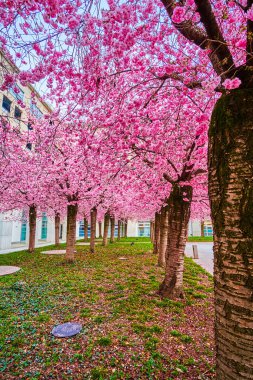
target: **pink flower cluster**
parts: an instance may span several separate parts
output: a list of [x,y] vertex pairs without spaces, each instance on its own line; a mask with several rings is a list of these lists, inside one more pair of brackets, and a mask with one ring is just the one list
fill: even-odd
[[185,21],[185,9],[186,8],[182,7],[179,6],[175,8],[173,13],[172,20],[173,22],[179,24],[177,23],[181,23]]
[[241,83],[241,80],[240,79],[236,77],[237,78],[231,79],[226,79],[223,83],[223,84],[225,88],[225,89],[230,90],[234,89],[239,87]]
[[252,21],[253,21],[253,4],[251,7],[247,12],[247,18]]

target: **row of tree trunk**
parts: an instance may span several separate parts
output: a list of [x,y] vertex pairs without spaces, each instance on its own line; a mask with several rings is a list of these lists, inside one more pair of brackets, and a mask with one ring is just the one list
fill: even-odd
[[[114,243],[115,239],[115,226],[116,224],[114,215],[110,215],[110,214],[109,210],[105,213],[104,220],[104,227],[103,240],[102,245],[105,246],[108,244],[108,239],[109,225],[110,227],[110,243]],[[123,237],[127,237],[127,219],[123,220],[123,221],[119,219],[118,222],[118,232],[117,241],[118,241]]]
[[[74,259],[76,239],[76,225],[78,208],[78,204],[72,204],[67,206],[67,225],[66,248],[66,260],[71,263]],[[99,238],[103,238],[103,244],[105,247],[108,243],[108,237],[109,225],[111,226],[110,233],[110,243],[114,243],[115,239],[115,218],[108,210],[104,217],[104,232],[102,237],[102,223],[99,221]],[[29,207],[29,243],[28,252],[33,253],[35,248],[36,234],[36,230],[37,210],[35,204]],[[96,226],[97,220],[97,210],[94,206],[90,213],[91,226],[90,227],[90,252],[94,254],[95,250]],[[122,236],[127,238],[127,221],[126,219],[122,221],[118,219],[118,235],[117,240],[119,241]],[[57,211],[55,214],[55,245],[59,247],[60,225],[60,215]],[[88,219],[84,216],[84,240],[88,240]]]

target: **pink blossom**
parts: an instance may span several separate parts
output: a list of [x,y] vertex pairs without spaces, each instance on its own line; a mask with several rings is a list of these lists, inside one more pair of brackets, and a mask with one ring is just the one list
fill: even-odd
[[181,23],[185,21],[185,9],[186,8],[182,7],[179,6],[175,8],[173,13],[172,20],[175,23]]
[[226,79],[223,83],[224,86],[226,88],[224,89],[231,90],[239,87],[241,83],[241,80],[239,78],[236,78],[232,79]]
[[252,21],[253,21],[253,4],[251,7],[247,12],[247,18]]

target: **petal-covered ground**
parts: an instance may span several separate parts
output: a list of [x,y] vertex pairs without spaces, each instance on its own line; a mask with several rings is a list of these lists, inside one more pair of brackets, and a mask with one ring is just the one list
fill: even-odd
[[[69,379],[97,379],[101,380],[134,379],[214,379],[214,363],[213,298],[212,277],[190,259],[185,258],[185,300],[172,301],[160,299],[156,293],[164,271],[156,265],[157,259],[151,252],[151,244],[143,239],[122,239],[122,244],[117,242],[106,247],[96,245],[96,254],[90,255],[88,246],[77,246],[76,260],[74,264],[65,264],[63,256],[44,255],[39,252],[46,248],[37,249],[35,254],[20,252],[0,256],[0,265],[16,265],[22,268],[20,272],[0,278],[1,295],[0,304],[0,379]],[[69,321],[80,322],[83,326],[81,333],[71,338],[56,338],[51,335],[51,330],[55,325]],[[139,243],[131,245],[132,240]],[[121,256],[127,260],[119,260]]]

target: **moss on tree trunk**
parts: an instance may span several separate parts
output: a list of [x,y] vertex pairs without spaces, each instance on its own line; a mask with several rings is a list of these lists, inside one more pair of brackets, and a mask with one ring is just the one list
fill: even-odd
[[214,269],[215,291],[215,329],[217,353],[217,379],[230,380],[253,379],[253,91],[249,89],[237,89],[222,97],[217,103],[213,112],[209,134],[209,150],[208,154],[209,176],[209,192],[211,207],[212,220],[214,228]]

